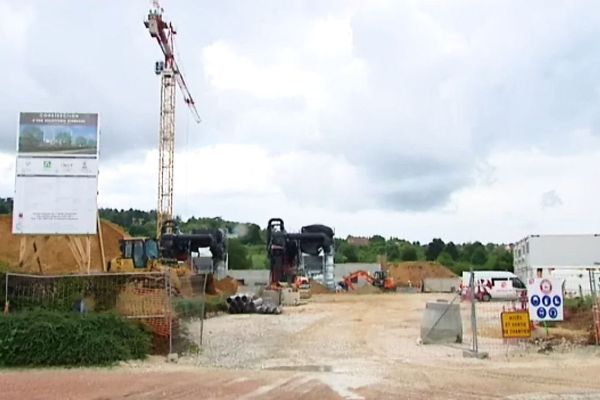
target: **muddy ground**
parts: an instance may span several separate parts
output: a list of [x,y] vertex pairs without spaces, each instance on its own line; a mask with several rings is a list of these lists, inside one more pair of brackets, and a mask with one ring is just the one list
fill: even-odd
[[[158,398],[181,399],[263,399],[362,399],[501,399],[600,399],[600,352],[592,347],[576,347],[564,352],[538,353],[535,348],[512,348],[483,341],[483,346],[489,345],[491,358],[486,360],[464,358],[462,352],[466,345],[421,345],[417,344],[422,312],[426,302],[444,296],[420,294],[340,295],[315,295],[307,305],[286,309],[283,315],[226,315],[204,321],[204,348],[200,354],[180,359],[178,364],[168,364],[158,357],[109,369],[10,371],[0,372],[0,399],[25,398],[50,399],[149,399]],[[190,325],[191,336],[199,335],[199,323]]]

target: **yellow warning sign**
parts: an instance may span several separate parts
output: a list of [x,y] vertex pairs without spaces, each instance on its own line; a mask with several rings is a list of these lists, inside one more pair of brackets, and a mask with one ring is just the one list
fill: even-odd
[[501,318],[503,338],[529,338],[531,335],[531,329],[529,315],[529,313],[526,309],[525,311],[510,311],[501,313]]

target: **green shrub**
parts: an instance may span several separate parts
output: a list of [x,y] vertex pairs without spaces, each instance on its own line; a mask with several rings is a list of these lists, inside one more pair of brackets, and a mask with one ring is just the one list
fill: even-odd
[[[189,299],[179,299],[173,301],[173,308],[179,318],[202,317],[202,307],[203,299],[201,298]],[[228,307],[225,298],[221,296],[211,297],[207,296],[204,307],[205,313],[210,312],[227,311]]]
[[151,348],[151,335],[139,325],[110,313],[79,314],[38,310],[0,316],[0,366],[75,366],[108,365],[124,360],[145,358]]
[[575,298],[565,298],[564,303],[565,308],[574,311],[591,311],[593,302],[592,297],[589,295],[582,298],[579,297]]

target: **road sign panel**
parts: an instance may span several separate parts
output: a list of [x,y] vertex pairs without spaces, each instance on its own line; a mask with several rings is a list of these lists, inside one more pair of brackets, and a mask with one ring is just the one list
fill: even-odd
[[503,338],[529,338],[531,335],[531,329],[529,315],[528,311],[506,311],[501,313],[501,318]]
[[536,321],[562,321],[564,314],[563,309],[564,305],[563,298],[563,279],[536,278],[528,280],[527,293],[529,300],[529,311],[531,320]]

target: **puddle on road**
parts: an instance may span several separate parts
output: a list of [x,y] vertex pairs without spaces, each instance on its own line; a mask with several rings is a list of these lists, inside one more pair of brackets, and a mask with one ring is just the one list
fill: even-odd
[[266,370],[291,371],[312,372],[332,372],[332,367],[327,365],[287,365],[282,366],[278,366],[270,367],[263,368]]

